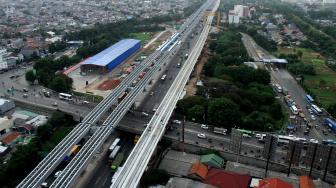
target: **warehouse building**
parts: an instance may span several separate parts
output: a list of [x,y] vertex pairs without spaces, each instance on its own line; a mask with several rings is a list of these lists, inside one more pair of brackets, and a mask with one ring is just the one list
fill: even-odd
[[82,63],[80,69],[81,67],[81,72],[89,73],[91,72],[102,73],[106,73],[112,70],[140,49],[141,45],[141,41],[140,40],[130,39],[125,39],[118,42],[106,49],[92,57],[89,58]]

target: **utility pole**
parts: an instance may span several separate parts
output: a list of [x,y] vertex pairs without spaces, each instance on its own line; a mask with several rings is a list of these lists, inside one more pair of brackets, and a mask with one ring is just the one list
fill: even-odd
[[314,149],[313,157],[311,163],[309,175],[310,177],[312,172],[314,162],[317,149],[317,144],[315,144]]
[[270,138],[270,143],[268,151],[267,160],[265,171],[265,177],[266,179],[267,175],[269,163],[271,156],[271,151],[273,143],[273,141],[274,137],[272,135]]
[[289,164],[287,175],[288,177],[290,175],[290,171],[291,167],[294,154],[296,145],[296,142],[294,142],[292,152],[291,150],[291,155],[290,159]]
[[325,168],[323,177],[323,181],[325,181],[327,173],[328,167],[330,160],[331,155],[333,150],[333,147],[330,147],[328,156],[326,166]]

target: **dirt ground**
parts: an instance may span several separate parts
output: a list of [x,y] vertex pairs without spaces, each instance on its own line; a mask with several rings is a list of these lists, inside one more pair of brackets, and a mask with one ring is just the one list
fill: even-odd
[[196,65],[195,72],[193,73],[191,78],[188,84],[185,88],[186,88],[186,96],[193,96],[196,94],[197,88],[196,84],[199,79],[200,81],[200,76],[201,76],[204,65],[208,60],[209,56],[208,51],[204,49],[208,49],[208,47],[206,44],[205,47],[203,50],[200,56],[201,57],[197,63]]
[[140,55],[148,55],[152,53],[159,44],[160,44],[170,36],[172,32],[169,30],[167,30],[155,41],[145,49],[141,48],[138,52],[123,63],[119,65],[113,70],[109,73],[105,75],[100,76],[97,80],[90,84],[85,88],[88,91],[90,91],[99,95],[100,91],[105,92],[103,91],[110,90],[116,87],[120,82],[118,84],[116,80],[117,80],[120,75],[120,72],[125,68],[131,66],[131,65],[139,56]]

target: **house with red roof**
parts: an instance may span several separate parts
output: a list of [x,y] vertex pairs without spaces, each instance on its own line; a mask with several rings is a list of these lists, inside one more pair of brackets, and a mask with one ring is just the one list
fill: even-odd
[[254,187],[256,188],[293,188],[293,185],[290,184],[278,178],[266,178],[268,179],[264,179],[260,181],[259,182],[259,186]]
[[10,146],[14,145],[16,140],[20,135],[20,133],[18,132],[12,132],[10,133],[9,133],[2,138],[2,141],[5,145]]
[[194,163],[191,168],[189,173],[188,176],[194,179],[197,179],[202,180],[206,179],[208,173],[208,169],[207,166],[199,162],[195,163]]
[[239,174],[226,171],[220,169],[212,168],[208,171],[208,173],[206,179],[202,182],[208,184],[215,186],[219,188],[248,188],[250,184],[251,178],[252,180],[251,176],[247,175]]

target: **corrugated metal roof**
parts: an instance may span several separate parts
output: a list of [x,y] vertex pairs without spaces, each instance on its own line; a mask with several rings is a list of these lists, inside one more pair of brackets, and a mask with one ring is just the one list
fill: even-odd
[[224,163],[224,159],[223,159],[220,157],[214,154],[207,154],[209,155],[205,155],[201,156],[201,163],[207,164],[207,165],[215,167],[220,168],[222,167]]
[[106,49],[92,57],[88,58],[83,64],[90,64],[94,65],[105,66],[125,52],[130,48],[134,46],[140,42],[140,40],[132,39],[125,39],[118,42]]

